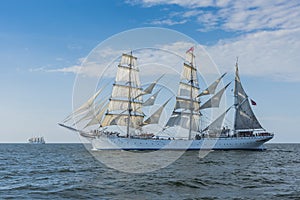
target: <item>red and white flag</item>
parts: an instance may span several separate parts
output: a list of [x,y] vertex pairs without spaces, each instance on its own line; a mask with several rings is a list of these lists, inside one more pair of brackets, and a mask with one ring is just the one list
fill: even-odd
[[194,49],[194,46],[191,47],[191,48],[186,51],[186,53],[191,52],[193,53]]
[[254,106],[258,105],[257,104],[254,100],[250,99],[252,105]]

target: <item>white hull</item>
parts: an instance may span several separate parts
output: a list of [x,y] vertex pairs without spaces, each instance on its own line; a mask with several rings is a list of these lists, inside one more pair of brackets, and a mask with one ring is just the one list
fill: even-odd
[[45,142],[29,142],[29,144],[45,144]]
[[244,150],[266,150],[263,144],[273,138],[273,134],[269,136],[264,136],[242,137],[236,137],[214,138],[206,138],[198,140],[177,140],[155,139],[143,139],[125,138],[113,136],[101,136],[90,140],[92,144],[94,150],[157,150],[161,149],[168,150],[205,150],[209,149],[216,150],[235,150],[239,149]]

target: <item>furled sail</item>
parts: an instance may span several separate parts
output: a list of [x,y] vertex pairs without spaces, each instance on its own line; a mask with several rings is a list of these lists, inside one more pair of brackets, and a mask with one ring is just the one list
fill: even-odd
[[243,88],[239,77],[238,69],[238,65],[236,62],[236,67],[235,88],[234,92],[235,96],[235,104],[236,108],[235,117],[234,129],[236,130],[251,129],[263,129],[252,110],[248,97],[248,96]]
[[225,73],[214,82],[210,85],[209,86],[209,87],[202,91],[197,97],[203,96],[205,95],[214,94],[217,87],[221,80],[227,73]]
[[224,92],[226,89],[230,84],[229,82],[224,88],[223,88],[216,94],[207,101],[202,105],[201,104],[200,110],[204,109],[209,108],[219,107],[220,102]]
[[168,103],[171,99],[171,98],[169,99],[158,109],[147,119],[144,121],[144,125],[151,124],[158,124],[163,110]]
[[159,92],[161,91],[161,89],[159,90],[147,99],[143,104],[143,106],[150,106],[154,105],[154,104]]

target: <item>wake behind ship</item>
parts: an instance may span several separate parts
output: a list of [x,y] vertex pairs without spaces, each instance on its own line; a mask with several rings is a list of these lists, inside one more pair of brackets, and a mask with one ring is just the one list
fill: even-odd
[[[153,91],[161,77],[160,77],[147,87],[142,89],[139,76],[139,69],[137,65],[137,58],[131,54],[123,54],[117,69],[117,73],[110,97],[107,101],[103,100],[96,102],[96,99],[103,90],[103,88],[99,89],[90,99],[71,114],[59,125],[66,128],[79,133],[90,141],[94,150],[156,150],[160,149],[173,150],[196,150],[203,149],[226,150],[240,149],[251,150],[261,150],[265,149],[263,144],[273,138],[274,135],[265,130],[257,119],[251,107],[250,103],[255,104],[249,98],[242,86],[238,69],[238,61],[236,64],[236,70],[234,84],[234,105],[229,108],[206,127],[201,127],[200,120],[203,115],[203,110],[218,108],[223,94],[230,84],[230,82],[216,93],[216,90],[220,82],[226,73],[221,76],[204,90],[200,92],[197,68],[194,63],[195,58],[193,47],[186,52],[186,59],[183,64],[183,68],[180,81],[173,112],[163,128],[159,132],[151,133],[145,131],[144,127],[150,124],[158,124],[163,111],[171,98],[159,107],[155,112],[148,116],[144,115],[143,108],[154,105],[156,99],[160,91],[153,93]],[[235,110],[234,123],[232,129],[223,126],[224,119],[231,108]],[[81,130],[65,124],[72,119],[75,119],[76,123],[87,121],[85,127]],[[211,95],[211,98],[201,105],[201,97]],[[99,127],[90,131],[85,131],[86,127]],[[152,95],[145,101],[143,101],[143,96]]]

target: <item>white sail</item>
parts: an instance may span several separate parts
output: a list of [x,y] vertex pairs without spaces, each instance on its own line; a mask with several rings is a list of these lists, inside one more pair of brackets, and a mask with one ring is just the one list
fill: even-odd
[[102,92],[104,87],[103,87],[99,89],[93,96],[88,99],[88,101],[83,104],[77,109],[73,112],[63,121],[64,123],[70,120],[74,116],[80,113],[84,112],[92,106],[95,100],[101,92]]
[[147,119],[144,121],[144,125],[149,124],[158,124],[163,110],[168,103],[171,99],[171,98],[169,99],[158,109]]
[[214,82],[210,85],[197,96],[198,97],[211,94],[214,94],[217,87],[221,80],[227,73],[225,73]]
[[73,125],[77,124],[82,121],[85,120],[91,119],[92,118],[99,113],[99,112],[105,103],[106,100],[107,102],[107,99],[104,100],[99,102],[96,106],[92,106],[90,107],[88,112],[82,117],[73,124]]
[[[115,99],[111,99],[109,103],[108,110],[111,111],[115,111],[119,110],[122,111],[127,110],[128,106],[128,100],[121,100]],[[135,109],[133,110],[138,112],[139,110],[135,108],[140,108],[142,104],[141,102],[131,102],[132,106]]]
[[189,64],[190,65],[194,65],[195,58],[195,54],[194,56],[193,51],[187,51],[185,55],[185,62]]
[[137,65],[137,58],[129,54],[122,54],[122,55],[120,63],[121,66],[130,66],[131,68],[135,68]]
[[[141,88],[136,87],[132,87],[125,85],[114,84],[113,87],[112,93],[111,97],[114,98],[121,98],[128,99],[129,96],[133,97],[137,97],[142,91]],[[142,98],[140,97],[137,99],[139,100]],[[129,93],[130,90],[130,95]]]
[[235,104],[236,108],[235,117],[234,129],[236,130],[251,129],[263,129],[261,125],[257,119],[253,111],[252,111],[248,97],[245,91],[242,86],[239,76],[238,70],[238,66],[236,63],[236,71],[235,84],[235,88],[234,92],[236,101]]
[[229,108],[217,118],[204,129],[203,128],[202,132],[208,131],[216,133],[221,132],[221,130],[225,117],[225,116],[230,109],[231,107]]
[[[127,126],[128,120],[128,115],[126,114],[106,114],[105,118],[103,120],[102,124],[101,124],[103,127],[106,126],[118,125],[119,126]],[[132,128],[138,128],[142,126],[143,122],[143,120],[144,116],[138,115],[133,115],[135,116],[130,116],[130,122],[129,126]]]
[[143,94],[151,94],[154,88],[158,82],[164,75],[165,74],[162,75],[156,80],[152,83],[144,90],[143,89]]
[[216,94],[207,101],[202,105],[201,104],[200,110],[208,108],[212,108],[219,107],[220,102],[224,92],[226,89],[230,84],[229,82],[224,88],[223,88]]
[[193,86],[188,83],[181,82],[179,83],[178,96],[185,96],[190,98],[190,94],[192,93],[192,98],[196,98],[197,94],[198,96],[199,88],[197,86]]
[[131,78],[132,76],[131,82],[133,86],[138,87],[140,86],[140,82],[138,74],[138,69],[134,68],[130,69],[132,68],[121,66],[119,66],[116,77],[116,82],[121,83],[127,83],[128,81],[129,73],[131,73]]
[[[184,98],[180,97],[176,97],[176,100],[175,109],[179,109],[190,110],[191,106],[191,100],[189,99]],[[192,105],[192,110],[199,110],[199,102],[194,99]]]
[[110,125],[126,126],[128,127],[127,132],[128,137],[129,135],[129,127],[136,128],[140,127],[143,122],[144,115],[142,111],[142,89],[140,85],[139,72],[136,63],[137,58],[131,55],[123,54],[119,65],[115,82],[113,86],[111,97],[109,100],[108,109],[102,121],[101,122],[101,126],[112,126]]
[[154,105],[154,104],[159,92],[161,91],[161,89],[159,90],[147,99],[143,104],[143,106],[150,106]]
[[184,80],[190,81],[191,79],[191,77],[193,77],[194,85],[198,85],[197,71],[196,68],[188,64],[184,63],[183,71],[182,72],[181,79]]
[[200,115],[193,115],[192,118],[192,126],[190,126],[190,113],[187,113],[173,112],[172,116],[171,116],[166,125],[166,127],[170,127],[179,126],[182,128],[186,129],[190,129],[193,131],[199,131],[199,125]]
[[101,121],[103,117],[106,110],[107,110],[108,104],[107,104],[101,108],[97,113],[89,122],[84,128],[86,128],[86,127],[98,124],[100,125],[101,123]]
[[181,76],[181,80],[179,84],[178,93],[176,99],[176,103],[173,112],[166,125],[167,128],[170,127],[180,126],[181,128],[188,129],[189,131],[188,139],[191,139],[191,131],[199,131],[200,114],[198,111],[200,106],[198,101],[196,101],[196,97],[198,96],[199,92],[197,72],[196,66],[195,68],[194,63],[194,56],[192,52],[188,51],[186,55],[186,60],[183,66],[183,70]]

